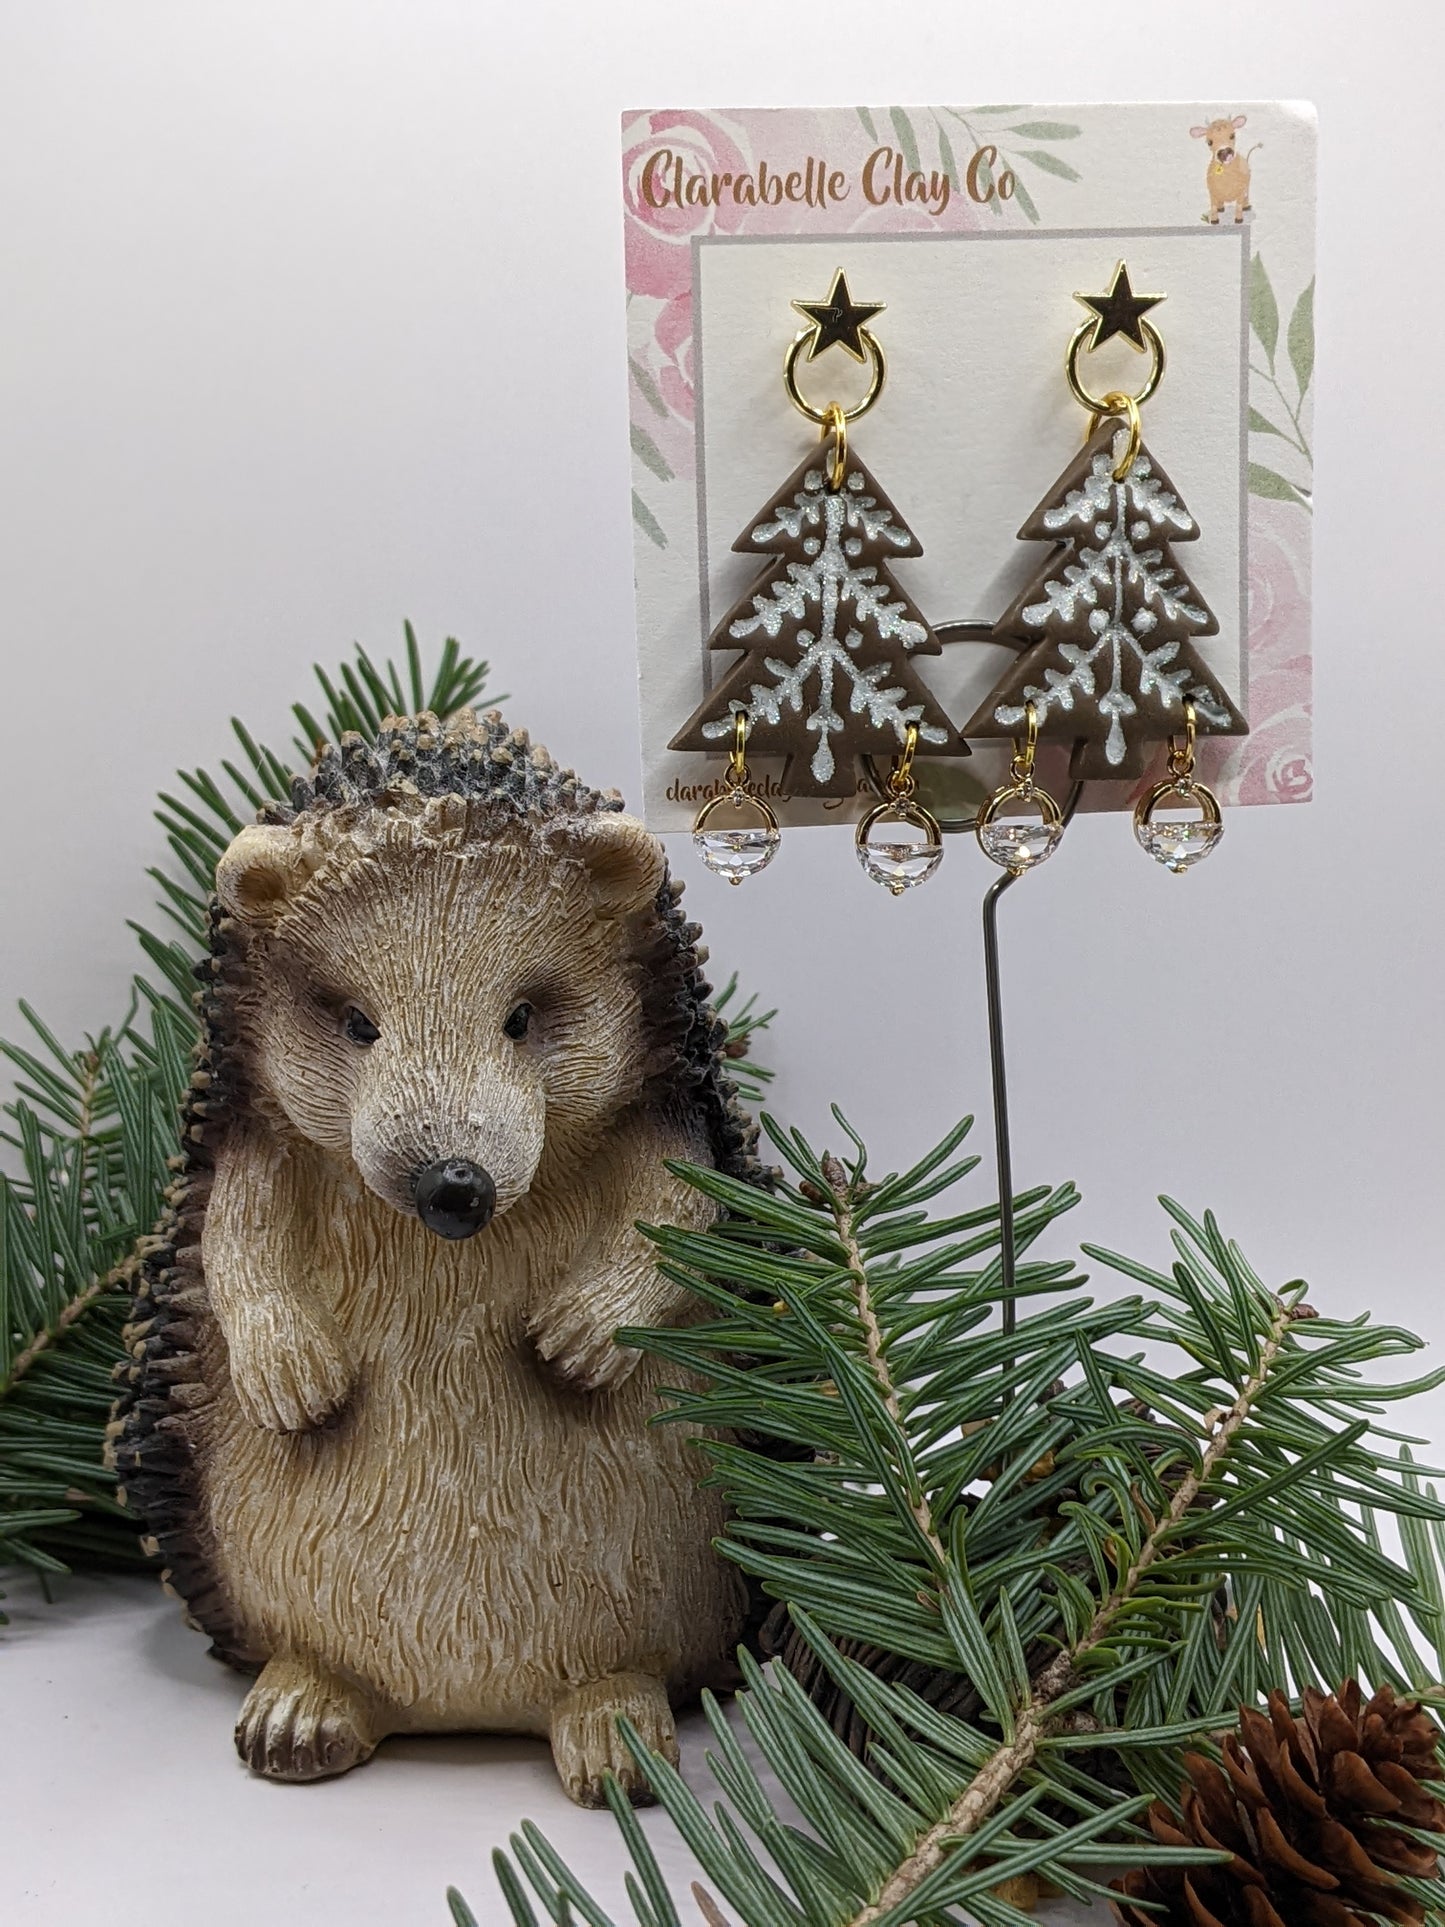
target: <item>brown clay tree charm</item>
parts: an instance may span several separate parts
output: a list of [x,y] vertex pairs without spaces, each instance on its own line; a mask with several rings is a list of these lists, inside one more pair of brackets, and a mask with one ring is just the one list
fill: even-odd
[[[1193,648],[1193,639],[1218,633],[1218,621],[1173,554],[1173,544],[1196,539],[1200,531],[1189,510],[1140,437],[1140,406],[1156,392],[1165,368],[1164,340],[1148,315],[1166,297],[1134,292],[1126,263],[1119,261],[1107,292],[1074,296],[1089,313],[1070,339],[1064,367],[1071,394],[1092,415],[1093,427],[1084,447],[1019,531],[1020,539],[1052,542],[1056,548],[993,628],[994,639],[1023,652],[962,731],[971,738],[1018,738],[1032,710],[1039,737],[1072,743],[1071,774],[1077,779],[1138,778],[1151,745],[1180,734],[1244,735],[1248,725]],[[1079,374],[1080,357],[1116,337],[1152,359],[1138,393],[1092,393]]]
[[[827,302],[795,303],[812,323],[792,343],[785,365],[785,386],[796,407],[824,429],[824,445],[803,461],[734,544],[734,551],[769,559],[761,576],[715,626],[707,647],[744,652],[672,741],[673,749],[727,751],[733,739],[736,714],[745,715],[750,754],[785,754],[784,788],[816,795],[849,796],[859,788],[859,758],[874,757],[885,763],[905,751],[911,726],[923,754],[966,755],[969,750],[913,669],[913,657],[940,652],[940,642],[922,615],[891,578],[890,563],[922,554],[920,543],[867,469],[848,449],[847,426],[876,401],[885,377],[882,351],[864,322],[881,304],[853,304],[840,269]],[[872,380],[863,401],[846,410],[834,402],[824,409],[804,400],[796,384],[796,364],[805,349],[809,360],[831,345],[872,363]]]
[[1102,424],[1019,531],[1020,538],[1058,545],[995,625],[994,638],[1023,652],[963,730],[971,738],[1018,737],[1030,702],[1035,708],[1040,738],[1070,741],[1075,778],[1131,779],[1141,774],[1151,745],[1184,729],[1185,703],[1193,703],[1199,734],[1243,735],[1247,724],[1192,646],[1192,639],[1217,633],[1218,621],[1173,554],[1172,544],[1197,539],[1199,528],[1171,482],[1141,441],[1121,478],[1116,471],[1128,449],[1130,430],[1113,417]]

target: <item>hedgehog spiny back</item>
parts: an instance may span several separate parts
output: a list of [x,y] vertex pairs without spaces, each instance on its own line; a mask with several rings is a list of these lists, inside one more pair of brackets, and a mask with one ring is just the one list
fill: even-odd
[[338,745],[321,744],[310,776],[294,779],[290,805],[274,804],[262,808],[261,821],[286,824],[300,815],[371,802],[383,806],[389,796],[458,796],[508,807],[518,817],[550,818],[624,809],[622,796],[615,790],[600,792],[584,784],[573,770],[560,768],[543,747],[532,744],[526,732],[509,728],[499,713],[461,710],[442,720],[430,713],[385,719],[374,742],[355,732],[344,732]]

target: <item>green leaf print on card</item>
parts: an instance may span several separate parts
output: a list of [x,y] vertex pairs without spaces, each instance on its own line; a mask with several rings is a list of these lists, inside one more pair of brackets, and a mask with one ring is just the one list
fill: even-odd
[[1285,334],[1285,347],[1294,394],[1292,398],[1282,378],[1279,361],[1280,305],[1262,254],[1255,256],[1251,267],[1249,311],[1251,333],[1264,357],[1263,363],[1251,353],[1252,394],[1265,406],[1250,405],[1248,416],[1248,432],[1283,440],[1299,457],[1299,480],[1291,479],[1274,468],[1251,462],[1248,471],[1249,492],[1258,496],[1295,503],[1312,510],[1312,450],[1302,420],[1314,365],[1314,280],[1296,297]]
[[1077,170],[1059,157],[1045,150],[1020,150],[1019,158],[1027,161],[1039,168],[1071,182],[1077,182],[1081,177]]
[[632,378],[647,405],[659,418],[666,419],[669,411],[653,378],[644,366],[633,355],[628,356],[628,365]]
[[1003,144],[1011,135],[1032,142],[1055,142],[1079,138],[1083,129],[1072,123],[1049,120],[1028,120],[997,128],[987,125],[992,121],[1007,121],[1023,110],[1020,106],[991,105],[963,110],[949,107],[941,110],[965,130],[969,143],[961,170],[940,112],[933,113],[942,165],[954,187],[1001,218],[1012,201],[1031,225],[1040,225],[1041,214],[1024,176],[1027,169],[1075,184],[1082,178],[1077,168],[1054,153],[1032,147],[1016,149]]
[[632,450],[637,457],[660,481],[667,482],[674,479],[674,472],[650,435],[640,425],[634,424],[630,426],[630,439]]
[[890,108],[890,119],[906,164],[911,172],[921,172],[921,165],[918,142],[910,119],[901,107]]
[[1022,123],[1009,128],[1007,132],[1033,140],[1064,140],[1078,138],[1082,130],[1076,125],[1063,122],[1041,121]]
[[1263,346],[1273,367],[1279,331],[1279,314],[1277,301],[1262,256],[1256,255],[1252,265],[1250,295],[1250,326]]
[[666,549],[668,545],[667,537],[656,518],[634,488],[632,495],[632,518],[635,523],[659,549]]
[[1314,357],[1314,283],[1313,279],[1299,297],[1291,317],[1287,333],[1287,348],[1301,396],[1308,389],[1312,376]]
[[1297,501],[1309,505],[1299,490],[1278,472],[1251,461],[1248,465],[1248,482],[1249,492],[1258,496],[1287,501]]

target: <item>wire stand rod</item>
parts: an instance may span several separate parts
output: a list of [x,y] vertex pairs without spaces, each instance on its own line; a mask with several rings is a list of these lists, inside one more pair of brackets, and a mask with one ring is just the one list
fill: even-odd
[[[997,1177],[999,1187],[1001,1280],[1003,1290],[1002,1327],[1005,1334],[1012,1334],[1016,1325],[1016,1231],[1007,1085],[997,913],[999,900],[1007,889],[1019,880],[1018,873],[1008,872],[996,879],[985,894],[982,913],[986,996]],[[1084,786],[1082,781],[1074,783],[1061,813],[1066,827],[1075,813]]]

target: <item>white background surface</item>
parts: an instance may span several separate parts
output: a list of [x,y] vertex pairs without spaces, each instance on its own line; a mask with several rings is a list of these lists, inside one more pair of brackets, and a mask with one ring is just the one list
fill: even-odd
[[[1019,1179],[1076,1177],[1087,1199],[1072,1228],[1148,1256],[1164,1246],[1152,1192],[1214,1206],[1272,1279],[1306,1273],[1331,1309],[1377,1308],[1445,1340],[1440,1272],[1439,780],[1444,676],[1438,581],[1444,256],[1437,245],[1442,16],[1430,1],[1279,0],[1186,7],[942,4],[496,6],[435,0],[12,4],[0,11],[0,584],[7,699],[0,1006],[27,994],[68,1037],[117,1016],[134,956],[123,923],[146,906],[150,798],[178,761],[214,762],[233,710],[275,738],[315,656],[334,662],[353,637],[384,651],[408,614],[431,639],[450,630],[495,658],[515,717],[594,780],[636,786],[616,144],[619,110],[639,102],[989,99],[1313,97],[1321,109],[1317,804],[1238,812],[1222,852],[1186,882],[1153,869],[1114,819],[1077,824],[1065,855],[1010,899],[1005,920]],[[203,1917],[211,1927],[343,1918],[353,1927],[438,1924],[447,1877],[488,1905],[487,1849],[529,1811],[594,1868],[608,1857],[607,1822],[563,1812],[537,1749],[460,1741],[397,1747],[354,1779],[313,1791],[251,1786],[226,1757],[235,1689],[167,1613],[104,1610],[90,1582],[0,1642],[5,1720],[0,1916],[46,1927]],[[897,904],[863,885],[845,839],[809,837],[789,848],[786,892],[693,888],[716,958],[780,1004],[778,1108],[812,1130],[838,1098],[890,1159],[916,1149],[962,1107],[987,1107],[974,864],[952,860],[928,890]],[[1445,1435],[1442,1400],[1420,1427]]]

